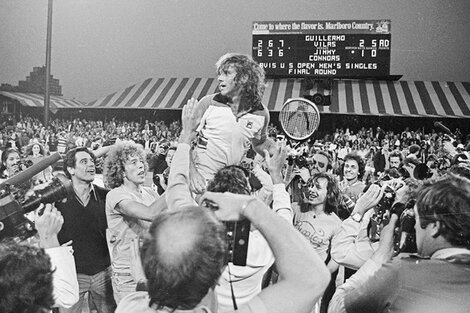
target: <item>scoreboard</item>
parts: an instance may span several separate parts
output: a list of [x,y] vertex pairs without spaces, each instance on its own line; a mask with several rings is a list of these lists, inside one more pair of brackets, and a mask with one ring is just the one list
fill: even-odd
[[388,76],[390,72],[391,24],[391,20],[364,20],[346,21],[263,21],[253,22],[252,39],[252,56],[265,70],[268,77],[303,77],[307,76],[328,77],[357,78]]

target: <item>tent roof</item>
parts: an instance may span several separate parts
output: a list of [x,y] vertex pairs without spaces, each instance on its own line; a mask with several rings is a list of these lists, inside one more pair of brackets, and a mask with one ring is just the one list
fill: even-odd
[[[377,116],[412,116],[470,118],[470,82],[402,81],[379,81],[339,80],[334,82],[331,95],[331,106],[319,107],[321,113],[370,115]],[[90,108],[162,109],[181,109],[191,97],[199,99],[205,95],[217,92],[217,80],[213,78],[149,78],[144,81],[121,90],[86,104]],[[306,84],[303,79],[268,79],[263,101],[270,111],[278,112],[287,99],[323,91],[315,87],[307,91]]]
[[[2,95],[11,99],[19,101],[23,106],[32,107],[44,107],[44,95],[32,93],[12,92],[4,91],[0,91],[0,95]],[[50,95],[50,106],[56,109],[61,109],[78,108],[85,107],[85,103],[74,99],[66,99],[60,96]]]

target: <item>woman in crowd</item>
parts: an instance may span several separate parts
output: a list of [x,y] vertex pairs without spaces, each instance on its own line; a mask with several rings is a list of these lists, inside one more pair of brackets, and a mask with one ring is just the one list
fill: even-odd
[[151,222],[166,206],[165,200],[149,187],[143,186],[148,168],[143,147],[132,142],[121,142],[112,146],[106,157],[104,167],[104,180],[106,187],[112,189],[106,196],[106,213],[108,226],[107,233],[108,248],[110,252],[113,274],[112,280],[115,300],[117,304],[126,295],[136,290],[138,283],[146,281],[141,267],[139,253],[141,237],[147,232]]
[[300,206],[293,205],[294,215],[294,227],[311,243],[312,247],[319,255],[326,264],[331,273],[335,273],[323,297],[320,310],[322,312],[326,312],[327,307],[335,289],[335,280],[339,266],[330,256],[331,242],[335,234],[339,232],[341,225],[341,221],[336,213],[341,205],[343,205],[341,193],[335,177],[327,173],[315,173],[307,182],[302,185],[302,194]]
[[[40,143],[34,143],[27,147],[26,151],[26,155],[27,155],[26,159],[31,161],[34,165],[35,164],[42,160],[46,157],[45,149]],[[50,181],[52,178],[52,167],[49,167],[37,174],[32,178],[33,185],[38,185]]]
[[8,148],[3,152],[1,157],[0,176],[0,183],[12,177],[25,168],[21,163],[21,159],[19,151],[13,148]]

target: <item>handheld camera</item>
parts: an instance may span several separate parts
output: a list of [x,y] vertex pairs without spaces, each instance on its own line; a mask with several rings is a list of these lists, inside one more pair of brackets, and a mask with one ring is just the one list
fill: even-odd
[[[228,247],[228,249],[225,260],[225,264],[232,263],[238,266],[246,266],[247,254],[249,239],[249,235],[251,223],[248,219],[243,219],[243,220],[232,222],[225,221],[223,222],[226,228],[226,236]],[[217,204],[213,202],[206,199],[202,204],[206,207],[214,211],[218,210]]]

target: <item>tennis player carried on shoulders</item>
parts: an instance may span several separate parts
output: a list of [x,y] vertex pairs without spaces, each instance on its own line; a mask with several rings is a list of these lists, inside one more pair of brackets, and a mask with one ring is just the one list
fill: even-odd
[[[268,110],[262,103],[265,86],[265,74],[263,69],[249,56],[241,54],[230,53],[221,57],[216,64],[219,93],[208,95],[202,98],[197,105],[200,119],[195,147],[192,151],[192,160],[190,177],[191,181],[191,190],[197,194],[205,190],[206,182],[212,178],[218,170],[228,165],[239,164],[247,150],[252,146],[255,151],[263,155],[263,150],[268,150],[272,156],[276,147],[273,141],[268,137],[267,130],[270,119]],[[197,99],[189,99],[188,103],[196,103]]]

